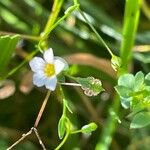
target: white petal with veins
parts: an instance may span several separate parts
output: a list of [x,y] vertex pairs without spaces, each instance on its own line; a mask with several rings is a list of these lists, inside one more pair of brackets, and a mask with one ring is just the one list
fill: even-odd
[[46,62],[51,64],[52,62],[53,64],[54,58],[53,51],[51,47],[50,49],[46,50],[43,55]]
[[68,68],[68,64],[67,63],[63,58],[59,57],[54,57],[54,61],[56,76],[58,74],[63,70],[67,69]]
[[45,84],[46,88],[52,91],[54,91],[56,87],[57,83],[57,79],[55,75],[46,79]]
[[45,62],[42,58],[38,57],[34,57],[29,63],[30,66],[33,72],[38,72],[42,71],[45,65]]
[[35,73],[33,76],[33,84],[39,87],[43,86],[45,84],[46,76],[45,78],[44,74],[40,73]]

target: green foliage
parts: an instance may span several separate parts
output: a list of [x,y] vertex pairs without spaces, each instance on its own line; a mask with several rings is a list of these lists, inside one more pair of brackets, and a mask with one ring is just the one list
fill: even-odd
[[[131,128],[138,128],[143,127],[149,124],[149,114],[150,98],[150,94],[149,77],[150,77],[148,73],[145,77],[144,79],[144,75],[141,71],[135,74],[137,75],[133,76],[132,74],[127,74],[120,76],[119,81],[118,79],[118,84],[115,88],[118,93],[120,97],[122,106],[125,108],[129,108],[132,110],[132,114],[134,114],[135,115],[133,119],[131,124]],[[144,109],[148,112],[139,112]]]
[[97,125],[93,122],[87,125],[85,125],[81,128],[81,132],[85,134],[89,134],[97,129]]
[[63,114],[59,121],[58,126],[58,134],[60,139],[62,139],[64,137],[66,130],[66,125],[67,121],[66,116],[63,116]]
[[118,71],[118,70],[121,66],[121,61],[120,57],[118,57],[114,55],[113,55],[111,59],[111,64],[112,68],[116,71]]
[[[145,150],[149,149],[149,128],[144,128],[137,131],[125,127],[129,123],[124,119],[124,115],[128,110],[119,109],[120,100],[118,103],[116,96],[113,100],[114,92],[111,87],[116,85],[117,77],[110,67],[110,55],[106,49],[107,44],[113,53],[117,54],[111,59],[111,64],[115,71],[119,72],[118,69],[125,66],[126,69],[122,72],[127,72],[129,62],[132,58],[130,49],[134,49],[133,54],[133,64],[132,71],[141,70],[145,73],[149,72],[150,64],[149,44],[150,38],[149,25],[149,21],[142,12],[138,32],[136,33],[138,22],[139,11],[138,4],[141,0],[131,0],[125,1],[113,0],[115,1],[108,0],[108,4],[105,0],[98,1],[86,0],[79,0],[81,8],[90,23],[105,42],[105,46],[86,23],[87,23],[77,10],[71,13],[77,6],[73,6],[73,1],[69,1],[60,0],[64,1],[59,16],[54,19],[52,19],[55,23],[60,20],[59,24],[48,37],[46,44],[54,49],[54,53],[59,56],[63,55],[69,63],[71,68],[69,75],[80,77],[85,77],[92,76],[102,81],[107,92],[97,96],[96,95],[103,91],[101,84],[95,85],[91,85],[91,81],[80,81],[84,85],[82,88],[85,94],[89,96],[96,96],[87,98],[84,94],[80,93],[80,89],[66,86],[64,88],[66,96],[67,94],[65,105],[67,111],[73,112],[73,114],[66,114],[75,128],[82,125],[86,122],[93,120],[97,120],[101,125],[100,130],[96,130],[92,136],[82,136],[82,141],[80,136],[76,134],[70,136],[62,149],[94,149],[108,150],[110,145],[112,150],[120,149],[124,148],[130,150],[132,149]],[[49,13],[54,14],[51,10],[54,1],[43,0],[0,0],[0,35],[9,34],[6,32],[19,33],[23,42],[16,51],[12,50],[10,55],[5,54],[6,61],[1,60],[0,77],[5,73],[9,73],[8,77],[16,83],[16,91],[14,95],[4,100],[0,100],[0,135],[6,139],[0,141],[0,149],[4,149],[8,148],[9,144],[14,142],[33,125],[33,119],[38,111],[45,93],[43,88],[31,90],[29,94],[23,93],[20,89],[24,80],[25,89],[33,89],[30,77],[25,78],[29,68],[25,63],[35,55],[35,46],[39,41],[48,19]],[[147,115],[142,114],[149,114],[149,107],[150,75],[147,74],[143,80],[144,75],[140,73],[136,77],[131,74],[128,74],[116,87],[120,96],[121,102],[124,108],[131,108],[131,113],[127,116],[134,121],[132,125],[136,128],[147,126],[148,122]],[[39,130],[42,139],[48,149],[54,149],[54,144],[60,141],[56,135],[57,130],[64,139],[66,135],[66,126],[60,119],[59,123],[60,129],[57,129],[57,124],[59,119],[62,114],[62,105],[58,102],[61,94],[57,93],[52,94],[45,115],[40,123]],[[15,148],[17,149],[41,149],[40,145],[36,139],[31,135],[28,140],[26,139]],[[88,54],[96,56],[100,63],[95,63],[95,61],[87,59],[83,54]],[[2,54],[7,44],[3,44],[0,48],[0,60],[3,59]],[[82,61],[87,60],[87,62],[78,61],[74,56],[75,53],[80,54]],[[60,83],[71,80],[66,79],[60,75],[58,80]],[[11,73],[7,72],[7,66],[14,69]],[[124,6],[124,2],[128,2],[127,6],[128,10],[123,10]],[[122,45],[121,56],[119,55],[120,43],[122,41]],[[122,21],[122,12],[126,13],[124,21]],[[6,89],[0,86],[0,95],[2,90],[6,93]],[[67,14],[63,21],[60,19],[66,12]],[[120,117],[122,123],[117,126]],[[26,58],[24,54],[28,54],[31,56]],[[124,29],[122,31],[122,24],[119,22],[123,22]],[[134,39],[137,46],[133,47]],[[107,116],[106,110],[110,110]],[[106,68],[102,65],[106,63]],[[148,51],[144,52],[146,47]],[[115,130],[117,130],[114,137]],[[98,139],[100,134],[100,141]],[[76,4],[79,3],[75,0]],[[145,1],[149,4],[148,0]],[[15,72],[14,76],[11,75]],[[109,109],[111,106],[113,109]]]
[[150,112],[140,112],[136,114],[133,119],[130,125],[130,128],[141,128],[146,126],[150,124]]
[[0,73],[2,76],[2,72],[3,74],[5,70],[6,72],[6,68],[12,56],[12,53],[13,55],[15,49],[20,37],[19,36],[19,35],[10,36],[8,35],[6,36],[1,36],[0,39]]
[[80,84],[82,89],[83,89],[85,94],[89,96],[95,96],[99,94],[100,92],[104,91],[103,87],[102,86],[101,81],[97,79],[92,78],[94,77],[82,78],[79,77],[75,78],[76,79],[74,80]]

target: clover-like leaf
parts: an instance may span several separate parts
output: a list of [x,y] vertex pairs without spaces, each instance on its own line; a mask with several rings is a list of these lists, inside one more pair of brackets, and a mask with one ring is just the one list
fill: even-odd
[[97,129],[97,125],[93,122],[87,125],[85,125],[81,128],[81,132],[85,134],[89,134]]
[[75,79],[77,83],[78,82],[81,86],[81,87],[84,91],[84,93],[88,96],[95,96],[99,94],[101,92],[105,90],[103,89],[101,81],[98,79],[92,78],[94,77],[82,78],[78,77]]
[[133,119],[130,125],[130,128],[135,128],[133,129],[137,128],[141,128],[146,126],[150,124],[150,112],[140,112],[136,114]]
[[142,88],[142,87],[144,83],[144,74],[140,71],[141,72],[136,73],[135,77],[134,90],[137,91],[141,88]]
[[125,74],[121,76],[120,76],[118,80],[118,85],[128,87],[126,88],[133,89],[134,87],[135,79],[133,75],[131,74]]
[[115,85],[115,89],[120,96],[125,98],[129,98],[130,97],[130,93],[133,92],[128,88],[127,87],[120,85],[122,86],[117,85],[116,87]]

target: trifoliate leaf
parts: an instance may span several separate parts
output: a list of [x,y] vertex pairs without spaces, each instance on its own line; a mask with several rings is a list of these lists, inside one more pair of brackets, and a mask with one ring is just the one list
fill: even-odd
[[127,87],[120,85],[122,86],[117,85],[116,87],[115,85],[115,89],[120,96],[125,98],[129,98],[130,97],[130,93],[133,92],[128,88]]
[[84,126],[81,128],[81,132],[85,134],[89,134],[97,129],[97,125],[93,122],[89,124]]
[[118,80],[118,85],[128,87],[126,88],[133,89],[134,88],[135,80],[134,76],[131,74],[125,74],[121,76],[120,76]]
[[116,71],[121,67],[121,61],[120,57],[115,56],[114,54],[111,59],[111,64],[112,68]]
[[84,93],[88,96],[94,96],[98,95],[101,91],[104,91],[104,89],[103,89],[101,81],[98,79],[92,78],[94,77],[82,78],[78,77],[75,79],[77,83],[78,82],[81,86],[81,87],[84,91]]
[[134,90],[137,91],[143,86],[144,82],[144,74],[140,71],[141,72],[136,73],[135,77]]
[[60,139],[62,139],[63,138],[66,131],[66,117],[64,116],[62,116],[59,121],[58,126],[58,134]]
[[133,129],[137,128],[141,128],[146,126],[150,124],[150,112],[140,112],[136,114],[133,119],[130,125],[130,128],[135,128]]

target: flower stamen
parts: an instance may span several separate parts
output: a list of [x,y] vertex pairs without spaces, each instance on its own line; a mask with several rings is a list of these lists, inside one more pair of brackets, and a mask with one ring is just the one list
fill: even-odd
[[46,64],[44,68],[44,73],[45,73],[47,77],[49,77],[55,74],[55,68],[53,64]]

